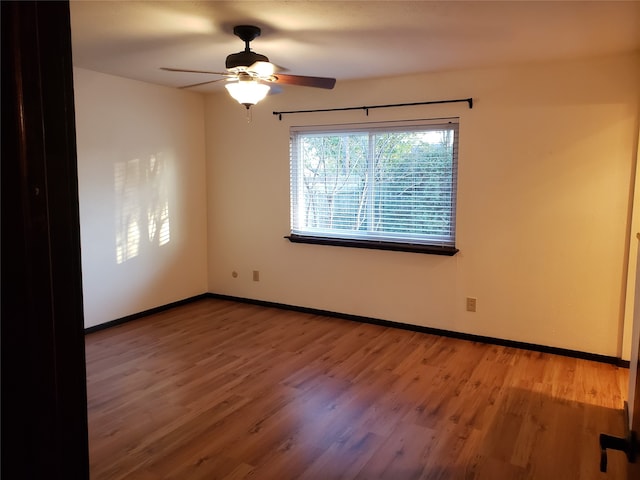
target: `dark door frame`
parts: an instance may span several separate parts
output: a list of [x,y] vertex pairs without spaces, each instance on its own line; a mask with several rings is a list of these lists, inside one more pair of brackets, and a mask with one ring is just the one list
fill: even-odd
[[2,41],[2,155],[1,159],[2,269],[1,285],[2,463],[2,478],[23,479],[89,479],[86,386],[76,149],[69,2],[9,2],[1,1]]

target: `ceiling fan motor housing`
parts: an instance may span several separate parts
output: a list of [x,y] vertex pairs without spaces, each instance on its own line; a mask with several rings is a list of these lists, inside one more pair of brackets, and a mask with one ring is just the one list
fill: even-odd
[[269,62],[269,60],[266,56],[250,51],[244,51],[228,55],[226,59],[225,65],[227,69],[239,67],[248,67],[259,61],[262,62]]
[[233,33],[245,42],[245,50],[237,53],[231,54],[227,56],[225,65],[227,69],[242,67],[248,67],[259,61],[262,62],[269,62],[269,59],[265,56],[251,51],[250,48],[249,43],[261,34],[261,30],[259,27],[250,25],[239,25],[234,27]]

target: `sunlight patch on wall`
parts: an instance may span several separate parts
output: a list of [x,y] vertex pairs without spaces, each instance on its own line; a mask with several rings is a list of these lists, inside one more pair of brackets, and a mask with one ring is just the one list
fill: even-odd
[[169,213],[169,209],[168,194],[165,179],[165,168],[164,161],[158,156],[151,156],[147,165],[146,178],[150,195],[151,196],[147,210],[148,239],[151,244],[156,244],[160,246],[167,244],[170,240]]
[[117,263],[120,264],[137,256],[139,251],[140,231],[138,220],[140,216],[140,204],[138,200],[139,170],[140,159],[133,159],[126,162],[119,162],[114,165],[114,180],[116,203],[116,251]]
[[162,154],[154,154],[145,159],[132,159],[125,162],[117,162],[114,166],[114,182],[116,205],[116,233],[115,246],[117,264],[121,264],[136,257],[150,247],[167,245],[171,240],[170,227],[168,181],[165,162]]

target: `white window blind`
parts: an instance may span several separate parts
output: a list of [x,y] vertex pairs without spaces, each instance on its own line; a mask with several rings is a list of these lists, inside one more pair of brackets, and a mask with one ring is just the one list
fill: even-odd
[[291,178],[291,236],[351,240],[361,242],[428,245],[455,248],[455,230],[458,136],[458,119],[445,119],[436,121],[421,121],[314,127],[292,127],[290,142]]

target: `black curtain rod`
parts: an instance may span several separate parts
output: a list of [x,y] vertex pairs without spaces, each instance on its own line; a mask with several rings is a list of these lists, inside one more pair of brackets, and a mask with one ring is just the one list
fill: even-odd
[[465,99],[444,100],[421,102],[407,103],[380,105],[353,107],[332,108],[328,109],[321,109],[305,110],[273,112],[273,115],[277,115],[281,121],[284,114],[310,113],[338,111],[357,110],[365,110],[367,117],[370,109],[411,106],[437,104],[454,103],[467,102],[470,110],[473,108],[473,98],[467,98]]

